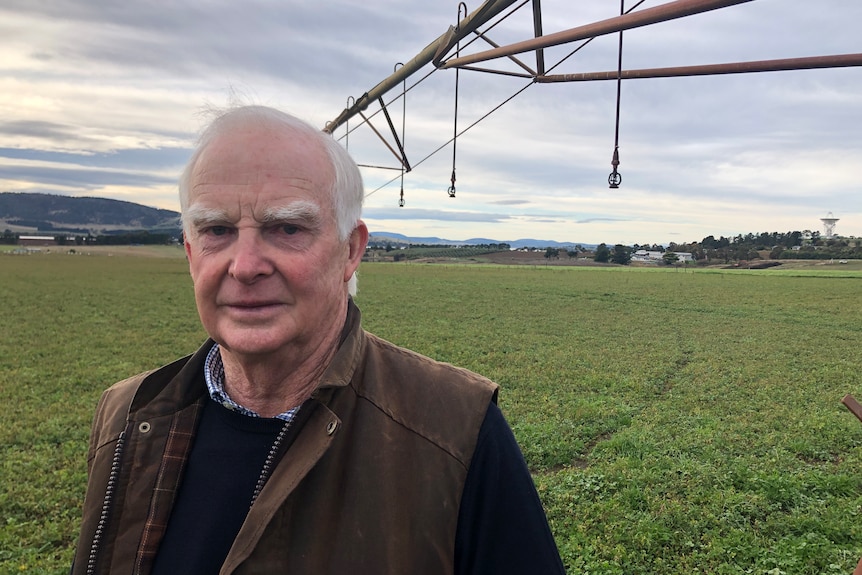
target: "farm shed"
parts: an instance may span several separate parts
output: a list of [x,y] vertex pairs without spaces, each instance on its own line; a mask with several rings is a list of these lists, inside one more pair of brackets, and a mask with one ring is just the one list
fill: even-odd
[[52,246],[57,245],[54,236],[21,235],[18,239],[18,245],[27,247],[30,246]]

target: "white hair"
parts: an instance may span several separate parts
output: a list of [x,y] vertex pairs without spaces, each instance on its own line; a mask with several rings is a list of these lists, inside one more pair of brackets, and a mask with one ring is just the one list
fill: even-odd
[[[196,164],[202,154],[214,140],[232,131],[252,126],[307,136],[320,143],[326,152],[334,174],[329,192],[333,207],[339,240],[344,241],[348,238],[361,218],[364,189],[361,175],[357,166],[345,148],[329,135],[297,117],[270,107],[257,105],[246,105],[211,111],[213,118],[201,133],[194,151],[180,177],[178,186],[183,230],[187,235],[189,231],[189,201],[193,175]],[[348,283],[349,294],[355,295],[357,286],[356,273]]]

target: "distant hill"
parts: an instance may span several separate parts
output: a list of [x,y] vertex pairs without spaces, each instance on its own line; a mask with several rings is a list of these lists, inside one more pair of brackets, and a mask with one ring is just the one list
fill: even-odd
[[[0,232],[6,229],[19,233],[34,232],[64,232],[82,234],[93,234],[143,230],[176,233],[181,229],[180,214],[174,211],[149,207],[132,202],[92,197],[74,197],[34,193],[0,192]],[[412,237],[392,232],[372,232],[370,240],[371,245],[399,244],[450,245],[481,245],[505,243],[514,248],[534,247],[542,249],[549,247],[568,249],[579,244],[536,239],[500,240],[484,238],[473,238],[466,240],[451,240],[435,237]],[[580,244],[583,248],[592,249],[595,244]]]
[[465,240],[449,240],[436,237],[412,237],[397,233],[381,231],[382,232],[372,232],[368,243],[375,243],[384,244],[388,242],[392,244],[452,245],[484,245],[506,243],[513,249],[524,248],[544,248],[551,247],[561,249],[573,248],[577,245],[589,249],[595,248],[596,244],[565,242],[526,238],[514,240],[501,240],[485,238],[472,238]]
[[0,194],[0,228],[12,228],[19,231],[31,230],[40,232],[63,231],[76,233],[149,230],[176,231],[180,230],[179,213],[174,211],[149,207],[131,202],[110,199],[90,197],[74,197],[34,193],[21,193],[8,192]]

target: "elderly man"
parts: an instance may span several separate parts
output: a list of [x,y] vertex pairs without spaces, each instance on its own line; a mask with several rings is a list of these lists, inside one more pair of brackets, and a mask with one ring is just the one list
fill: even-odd
[[204,133],[179,183],[185,243],[199,316],[210,338],[194,355],[115,384],[102,395],[95,417],[88,458],[89,481],[73,573],[198,574],[257,573],[339,574],[562,573],[563,568],[534,486],[514,438],[495,404],[497,386],[483,377],[394,346],[362,330],[359,311],[350,297],[369,232],[360,218],[363,189],[358,169],[342,147],[326,135],[292,116],[262,106],[234,108],[216,118]]

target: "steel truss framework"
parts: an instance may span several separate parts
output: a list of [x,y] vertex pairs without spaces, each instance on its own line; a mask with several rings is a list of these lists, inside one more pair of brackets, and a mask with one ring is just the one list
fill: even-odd
[[[461,69],[526,78],[536,83],[574,82],[715,75],[862,66],[862,53],[756,61],[645,69],[602,71],[573,74],[549,74],[561,61],[550,68],[546,68],[544,48],[588,41],[598,37],[754,1],[750,0],[677,0],[642,10],[636,10],[646,0],[641,0],[619,16],[550,34],[543,34],[541,0],[486,0],[479,8],[461,19],[461,8],[467,13],[464,3],[459,4],[459,22],[429,44],[410,61],[397,64],[393,73],[358,98],[348,97],[348,107],[324,127],[325,132],[332,133],[355,116],[360,116],[395,156],[401,167],[368,166],[402,171],[402,206],[403,202],[403,173],[412,169],[403,147],[404,132],[399,137],[382,96],[402,84],[402,95],[406,93],[406,80],[431,63],[436,69]],[[501,46],[490,38],[488,33],[494,26],[529,4],[532,10],[534,37],[523,41]],[[375,100],[386,119],[394,145],[370,122],[373,115],[365,112]],[[462,56],[459,49],[460,42],[468,38],[480,38],[493,48]],[[480,63],[504,59],[510,60],[521,71],[506,71],[476,66]],[[516,55],[532,52],[535,64],[530,65]],[[454,165],[450,196],[454,196]],[[615,149],[614,158],[614,177],[618,161]],[[581,48],[583,44],[570,53],[564,60]],[[451,142],[459,136],[457,130]]]

